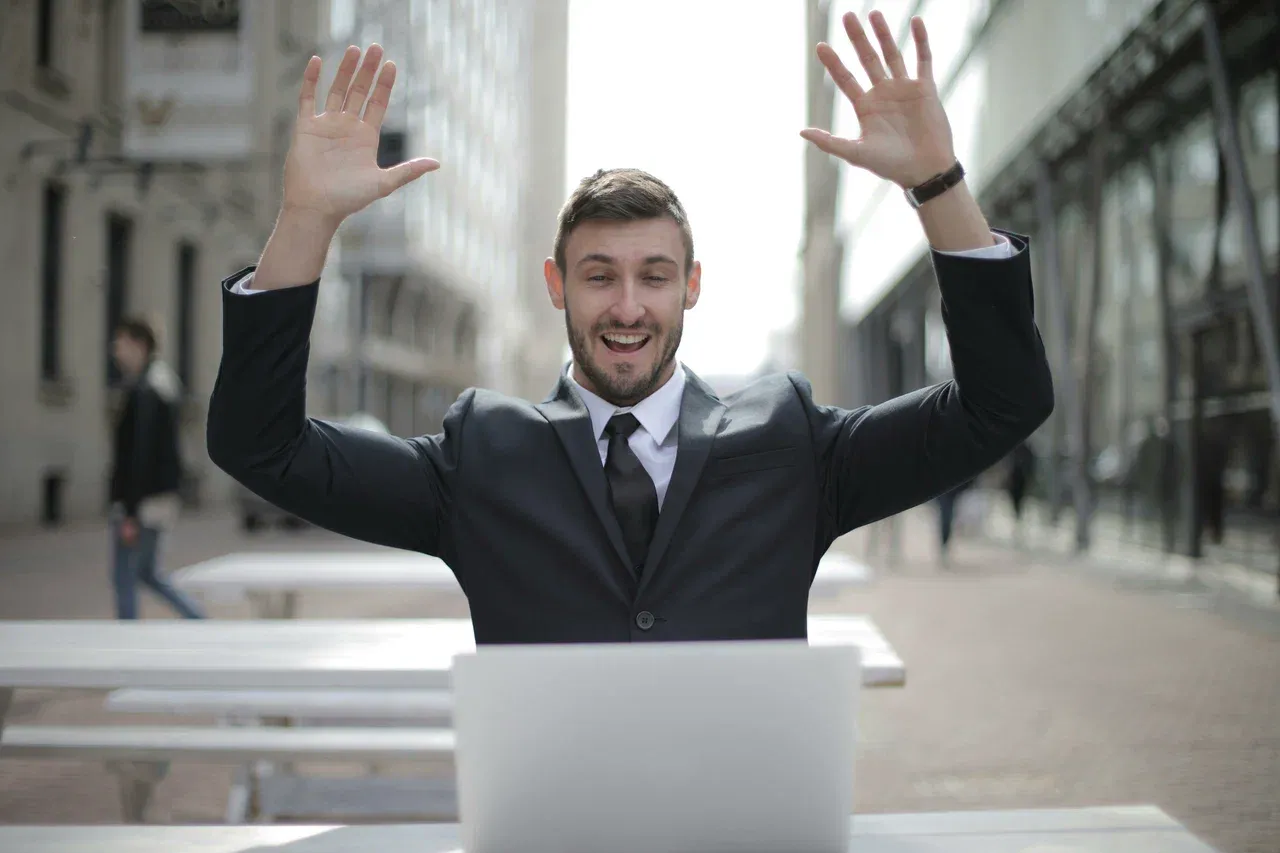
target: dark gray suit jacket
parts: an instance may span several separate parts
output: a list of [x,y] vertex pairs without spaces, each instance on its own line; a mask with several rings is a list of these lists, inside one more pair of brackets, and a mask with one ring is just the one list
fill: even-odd
[[1052,380],[1034,318],[1026,239],[1011,235],[1020,252],[1008,261],[934,255],[956,379],[876,406],[848,410],[815,404],[807,381],[797,373],[767,377],[722,400],[691,372],[681,407],[676,465],[640,581],[634,585],[620,530],[607,501],[606,483],[586,408],[563,378],[548,401],[536,405],[484,390],[468,390],[452,405],[440,435],[403,439],[309,419],[305,413],[305,373],[318,283],[249,296],[227,292],[249,269],[224,281],[224,352],[208,415],[207,447],[214,462],[260,496],[317,525],[358,539],[439,556],[452,568],[467,596],[479,643],[804,638],[809,588],[819,561],[835,537],[928,500],[994,465],[1047,418],[1053,406]]

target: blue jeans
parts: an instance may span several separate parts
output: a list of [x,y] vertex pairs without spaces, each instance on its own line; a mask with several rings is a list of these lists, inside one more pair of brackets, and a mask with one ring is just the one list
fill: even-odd
[[193,619],[204,618],[194,602],[174,587],[158,573],[158,554],[160,531],[154,528],[140,527],[137,538],[133,545],[125,545],[121,540],[119,523],[113,523],[111,529],[113,552],[113,581],[117,619],[137,619],[137,587],[140,582],[164,599],[184,618]]

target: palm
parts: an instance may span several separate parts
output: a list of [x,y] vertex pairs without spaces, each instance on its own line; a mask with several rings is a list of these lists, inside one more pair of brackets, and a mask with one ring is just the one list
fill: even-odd
[[[380,130],[395,75],[395,65],[388,62],[374,80],[382,50],[375,44],[368,51],[358,73],[359,49],[349,48],[339,68],[322,113],[315,115],[315,91],[319,73],[319,59],[311,60],[304,75],[297,126],[285,166],[284,203],[287,207],[306,210],[337,222],[439,165],[430,159],[412,160],[385,170],[376,163]],[[366,106],[364,98],[373,89]]]
[[885,57],[883,65],[854,14],[846,15],[844,21],[848,34],[873,85],[865,90],[828,45],[819,45],[818,54],[833,80],[853,105],[862,133],[858,139],[839,138],[819,129],[807,129],[801,134],[825,151],[905,187],[915,186],[947,168],[954,162],[951,130],[932,77],[930,50],[921,20],[912,21],[918,60],[917,78],[910,78],[882,15],[873,12],[872,22]]

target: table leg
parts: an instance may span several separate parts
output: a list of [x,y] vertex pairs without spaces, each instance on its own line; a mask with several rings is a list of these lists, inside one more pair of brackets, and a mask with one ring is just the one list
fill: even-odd
[[15,688],[9,687],[0,687],[0,734],[3,733],[6,716],[11,706]]
[[298,593],[294,591],[288,591],[281,593],[274,593],[253,591],[245,594],[250,603],[254,618],[263,619],[291,619],[296,618],[298,609]]
[[167,775],[168,762],[113,761],[107,763],[107,769],[117,777],[120,793],[123,818],[126,823],[135,824],[143,823],[147,807],[158,783]]

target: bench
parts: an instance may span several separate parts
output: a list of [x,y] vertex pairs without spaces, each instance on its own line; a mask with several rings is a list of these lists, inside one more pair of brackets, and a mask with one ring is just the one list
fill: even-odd
[[365,776],[345,778],[289,775],[266,776],[258,784],[258,814],[269,818],[296,822],[320,819],[326,822],[412,821],[449,822],[458,821],[458,797],[454,777]]
[[[140,823],[152,793],[173,760],[246,766],[261,761],[276,762],[333,761],[368,763],[402,760],[451,766],[456,742],[452,730],[420,728],[297,728],[251,727],[12,725],[0,732],[0,758],[103,761],[120,780],[122,808],[126,822]],[[246,777],[242,789],[234,789],[228,808],[228,819],[234,821],[256,807],[254,790]]]
[[179,715],[209,715],[233,721],[248,721],[266,718],[288,718],[304,724],[314,720],[329,725],[383,725],[391,723],[412,726],[449,726],[452,720],[453,696],[449,690],[421,689],[336,690],[315,688],[269,690],[121,688],[110,692],[105,701],[106,711],[127,713],[155,713]]

